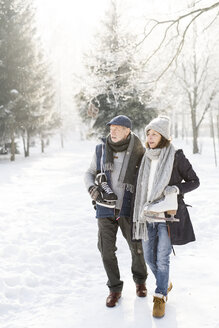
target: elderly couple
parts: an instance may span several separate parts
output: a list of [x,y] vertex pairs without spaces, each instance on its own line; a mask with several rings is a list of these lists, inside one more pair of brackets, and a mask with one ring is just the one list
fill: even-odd
[[[120,278],[120,274],[116,254],[116,236],[119,227],[131,250],[132,262],[131,270],[136,287],[136,294],[140,297],[147,297],[146,285],[147,273],[146,262],[150,268],[156,279],[156,287],[153,299],[153,316],[159,318],[165,316],[165,306],[168,294],[172,288],[172,284],[169,279],[169,264],[172,245],[182,245],[195,240],[194,232],[184,200],[184,194],[193,190],[199,186],[199,180],[190,163],[181,149],[176,150],[170,141],[170,119],[165,116],[159,116],[151,121],[145,128],[146,142],[146,150],[140,140],[132,131],[132,121],[126,116],[120,115],[115,117],[108,123],[110,130],[109,135],[97,145],[89,168],[85,174],[85,184],[95,205],[98,224],[98,248],[101,254],[103,263],[108,279],[109,295],[106,300],[106,307],[114,307],[120,299],[123,287],[123,282]],[[144,214],[144,208],[149,204],[153,204],[163,197],[175,193],[178,204],[176,217],[180,218],[180,222],[168,222],[159,218],[149,220]],[[99,184],[94,182],[98,174],[102,177]],[[166,212],[160,216],[168,216]]]

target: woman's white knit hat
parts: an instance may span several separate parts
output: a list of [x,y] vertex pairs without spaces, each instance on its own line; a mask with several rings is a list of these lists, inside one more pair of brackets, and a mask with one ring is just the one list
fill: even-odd
[[147,133],[150,129],[152,129],[156,131],[162,135],[162,136],[168,140],[170,139],[170,118],[166,116],[161,115],[151,121],[146,127],[145,130],[146,135]]

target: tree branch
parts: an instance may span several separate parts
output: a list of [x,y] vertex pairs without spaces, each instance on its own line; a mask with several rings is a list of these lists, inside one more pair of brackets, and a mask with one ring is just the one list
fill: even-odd
[[[163,37],[159,44],[148,58],[141,64],[145,65],[154,57],[164,44],[164,43],[167,39],[169,33],[174,26],[175,26],[177,33],[177,35],[168,41],[170,42],[175,38],[179,36],[180,35],[179,30],[179,26],[181,21],[188,17],[192,17],[191,18],[189,22],[186,26],[184,30],[180,41],[172,58],[169,62],[155,81],[156,82],[162,77],[171,66],[175,60],[177,63],[177,60],[183,48],[185,42],[185,38],[188,31],[193,22],[204,13],[205,13],[218,7],[219,7],[219,2],[217,2],[212,5],[208,7],[196,9],[189,12],[183,15],[182,15],[175,19],[166,20],[162,21],[158,21],[154,19],[148,20],[154,24],[146,34],[146,29],[145,31],[145,35],[143,39],[135,45],[136,48],[140,46],[155,30],[157,27],[162,25],[169,24],[165,29]],[[214,24],[213,23],[216,18],[208,25]]]

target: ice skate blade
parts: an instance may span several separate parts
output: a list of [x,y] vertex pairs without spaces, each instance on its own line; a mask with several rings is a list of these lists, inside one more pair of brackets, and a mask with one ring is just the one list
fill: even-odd
[[[180,219],[178,218],[172,217],[174,216],[170,217],[160,217],[155,215],[151,215],[147,213],[147,215],[145,212],[146,217],[151,221],[155,220],[155,221],[159,220],[157,221],[161,220],[161,221],[163,220],[171,222],[180,222]],[[151,211],[150,213],[152,213]]]
[[96,204],[100,206],[114,209],[116,205],[114,204],[109,204],[101,203],[97,201],[96,200]]

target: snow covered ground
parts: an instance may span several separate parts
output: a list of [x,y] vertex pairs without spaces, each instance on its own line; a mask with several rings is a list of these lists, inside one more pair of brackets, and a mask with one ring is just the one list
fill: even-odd
[[[0,189],[1,200],[0,213],[0,328],[109,328],[113,327],[130,328],[149,328],[153,327],[160,328],[219,328],[218,304],[219,286],[219,185],[218,181],[219,169],[215,168],[211,140],[203,142],[202,155],[191,155],[191,146],[184,144],[183,148],[200,178],[201,187],[186,196],[186,202],[193,205],[190,211],[197,239],[195,243],[175,248],[176,257],[171,256],[171,277],[173,285],[166,308],[166,316],[162,319],[154,319],[151,314],[153,305],[152,300],[155,284],[153,277],[150,273],[147,281],[148,295],[145,299],[138,298],[135,293],[135,286],[131,278],[130,265],[130,255],[125,241],[119,232],[118,239],[118,256],[122,279],[124,280],[124,289],[122,297],[116,308],[106,308],[105,299],[108,293],[105,274],[97,247],[97,225],[90,199],[83,182],[83,174],[89,163],[94,150],[95,141],[78,141],[76,137],[63,151],[52,146],[43,154],[35,153],[29,158],[24,159],[21,154],[13,164],[0,156],[0,174],[1,178]],[[180,146],[183,142],[177,141],[176,145]]]

